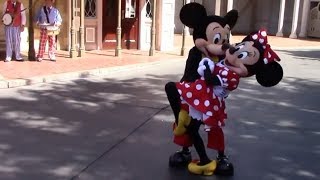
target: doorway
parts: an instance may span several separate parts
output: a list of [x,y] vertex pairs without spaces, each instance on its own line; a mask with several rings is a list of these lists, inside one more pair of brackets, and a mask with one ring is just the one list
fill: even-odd
[[[139,0],[121,0],[121,28],[121,43],[122,49],[138,49],[139,19]],[[104,0],[103,3],[103,49],[114,49],[116,46],[117,18],[118,20],[118,0]]]

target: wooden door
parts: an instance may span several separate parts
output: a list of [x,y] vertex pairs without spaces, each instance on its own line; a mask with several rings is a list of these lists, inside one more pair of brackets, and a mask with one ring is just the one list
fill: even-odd
[[151,36],[152,18],[152,14],[153,0],[145,0],[144,4],[142,7],[140,18],[140,32],[139,34],[140,38],[139,43],[140,41],[140,49],[143,50],[148,50],[150,49],[151,41]]
[[175,27],[174,21],[175,5],[175,1],[169,0],[162,0],[161,4],[163,11],[162,10],[161,35],[161,41],[160,50],[163,51],[172,50],[174,47],[174,25]]
[[[139,15],[138,6],[139,8],[138,0],[122,0],[121,21],[121,29],[122,27],[121,35],[122,49],[138,49],[138,35],[139,31],[138,27],[139,21]],[[103,3],[103,49],[111,49],[116,47],[116,36],[117,28],[118,10],[117,5],[118,7],[118,0],[104,0]]]

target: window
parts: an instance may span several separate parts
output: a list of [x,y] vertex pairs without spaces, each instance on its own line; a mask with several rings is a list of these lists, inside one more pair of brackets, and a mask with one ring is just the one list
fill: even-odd
[[126,0],[125,9],[125,18],[135,18],[136,14],[136,0]]
[[96,0],[85,0],[85,17],[88,18],[96,18]]
[[150,1],[152,0],[146,0],[146,17],[148,18],[152,18],[152,6],[153,2]]

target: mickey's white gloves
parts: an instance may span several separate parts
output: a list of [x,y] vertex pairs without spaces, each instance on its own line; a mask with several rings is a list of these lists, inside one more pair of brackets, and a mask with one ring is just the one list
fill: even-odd
[[204,77],[204,72],[206,69],[205,62],[207,62],[209,66],[211,73],[215,70],[214,69],[215,65],[213,61],[208,58],[204,58],[200,61],[197,71],[200,76]]
[[226,98],[227,98],[230,92],[230,91],[225,88],[226,87],[219,86],[215,86],[213,89],[215,95],[219,97]]

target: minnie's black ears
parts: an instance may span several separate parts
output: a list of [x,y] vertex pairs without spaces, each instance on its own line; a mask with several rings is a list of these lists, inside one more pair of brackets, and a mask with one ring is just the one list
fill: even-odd
[[253,41],[252,37],[250,36],[253,34],[250,34],[246,36],[242,41],[242,42],[249,41]]
[[202,20],[207,17],[207,15],[206,10],[204,6],[198,3],[189,3],[185,5],[184,5],[180,11],[180,19],[183,24],[190,28],[194,28],[201,24]]
[[238,15],[238,11],[236,10],[232,10],[228,12],[224,17],[226,19],[226,23],[230,26],[230,30],[231,28],[232,30],[235,25],[237,21],[239,16]]
[[267,87],[271,87],[276,85],[282,80],[283,76],[283,70],[280,64],[276,62],[272,62],[263,66],[263,68],[262,68],[257,71],[256,78],[258,83],[262,86]]

